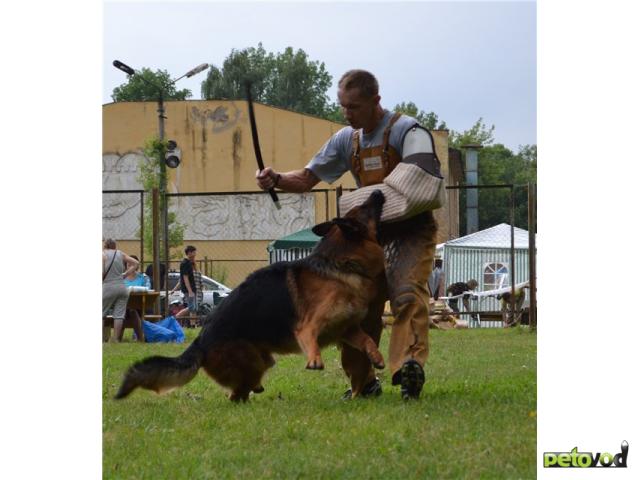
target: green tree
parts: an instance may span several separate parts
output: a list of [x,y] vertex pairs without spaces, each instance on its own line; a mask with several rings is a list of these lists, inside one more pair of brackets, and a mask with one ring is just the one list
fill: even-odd
[[164,91],[164,100],[184,100],[192,96],[191,91],[187,89],[177,90],[168,72],[163,70],[158,70],[155,72],[147,68],[142,68],[141,72],[129,77],[126,83],[114,88],[112,98],[114,102],[131,101],[156,101],[158,98],[158,89],[152,85],[162,87]]
[[[523,186],[530,182],[536,182],[537,149],[535,145],[529,145],[521,146],[517,154],[501,144],[496,144],[480,149],[478,157],[479,165],[478,180],[480,185],[499,184],[514,184],[514,210],[515,226],[524,229],[528,229],[528,206],[527,189]],[[485,229],[500,223],[510,223],[510,190],[506,189],[479,189],[479,229]]]
[[346,125],[346,121],[343,113],[342,108],[338,103],[332,102],[327,109],[327,113],[324,116],[325,119],[328,120]]
[[460,133],[450,129],[449,140],[449,147],[459,149],[463,146],[472,144],[484,146],[490,145],[494,142],[493,133],[495,129],[495,126],[487,127],[483,122],[482,116],[475,123],[471,128]]
[[223,63],[222,69],[212,67],[202,85],[201,91],[203,99],[246,99],[245,84],[247,80],[252,81],[252,97],[257,101],[270,105],[288,109],[301,113],[319,116],[323,118],[334,113],[326,93],[331,85],[332,77],[326,70],[324,63],[310,60],[307,54],[301,49],[294,51],[292,47],[288,47],[280,54],[267,53],[260,42],[257,48],[252,47],[241,50],[233,50]]
[[201,85],[201,95],[203,99],[225,99],[234,100],[246,98],[245,84],[249,80],[252,84],[252,99],[266,104],[265,92],[267,88],[269,79],[275,66],[275,59],[273,53],[267,53],[260,42],[257,48],[252,47],[241,50],[232,49],[230,55],[224,60],[222,69],[215,66],[210,67],[206,78]]
[[[160,159],[164,159],[168,141],[161,141],[156,137],[146,140],[143,152],[148,160],[140,162],[139,167],[140,171],[138,181],[142,184],[145,191],[143,231],[144,231],[144,249],[146,258],[151,258],[153,253],[153,239],[152,190],[159,187],[164,180],[161,173]],[[186,226],[179,223],[175,212],[168,211],[167,218],[170,250],[175,247],[181,246],[184,241],[184,233]],[[164,218],[161,212],[159,216],[159,226],[160,238],[164,240]],[[165,246],[164,241],[160,241],[160,256],[161,262],[165,257]],[[164,200],[160,197],[160,212],[164,211]],[[142,232],[140,230],[137,235],[139,239]],[[181,257],[178,252],[177,257]]]
[[326,93],[331,86],[332,78],[325,68],[325,64],[317,61],[311,61],[303,50],[299,49],[294,52],[292,47],[287,47],[284,52],[276,55],[275,62],[275,70],[270,78],[265,100],[268,104],[290,109],[299,112],[323,117],[328,113],[329,105],[329,98]]
[[443,130],[447,129],[446,123],[442,120],[438,125],[438,115],[433,112],[425,112],[419,109],[412,101],[407,103],[403,102],[401,104],[397,104],[393,109],[393,111],[402,113],[410,116],[414,118],[424,127],[429,130]]

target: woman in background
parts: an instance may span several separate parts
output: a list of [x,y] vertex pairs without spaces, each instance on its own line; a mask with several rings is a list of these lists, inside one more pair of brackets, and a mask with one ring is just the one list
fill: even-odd
[[[124,278],[128,275],[137,270],[139,262],[116,248],[116,242],[112,239],[108,239],[104,241],[102,257],[103,268],[102,291],[103,306],[102,311],[103,322],[110,309],[113,309],[112,315],[114,320],[114,333],[113,340],[120,341],[123,333],[124,321],[129,294],[128,288],[124,285]],[[106,341],[105,332],[103,329],[103,341]]]
[[[148,276],[140,271],[135,270],[125,277],[124,282],[125,286],[129,287],[136,286],[141,286],[145,287],[150,288],[150,281]],[[132,258],[139,262],[139,258],[135,255],[131,255],[131,259]]]

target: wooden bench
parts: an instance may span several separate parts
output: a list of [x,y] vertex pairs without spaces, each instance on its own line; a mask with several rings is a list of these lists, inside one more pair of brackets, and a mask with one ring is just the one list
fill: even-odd
[[[154,291],[130,291],[126,308],[138,311],[141,321],[148,320],[146,321],[156,322],[164,318],[160,315],[146,315],[147,307],[151,307],[159,298],[160,292]],[[113,326],[113,316],[103,317],[103,343],[109,340]],[[134,327],[134,320],[128,314],[124,321],[124,329]],[[139,329],[143,337],[144,333],[141,324]],[[141,340],[144,341],[144,336]]]
[[[114,321],[113,316],[109,315],[110,316],[103,317],[103,342],[108,342],[111,336],[111,330],[114,325]],[[123,329],[130,328],[134,328],[137,318],[127,315],[125,318],[124,323]],[[140,322],[139,328],[142,338],[138,340],[144,343],[144,331],[142,327],[142,323]]]

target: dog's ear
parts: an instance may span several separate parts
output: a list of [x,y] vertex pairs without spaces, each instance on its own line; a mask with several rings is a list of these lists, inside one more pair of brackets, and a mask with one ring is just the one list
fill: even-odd
[[317,225],[312,228],[312,232],[316,235],[322,237],[323,237],[329,232],[331,228],[334,224],[334,221],[329,221]]
[[339,226],[339,227],[346,238],[354,240],[358,240],[366,237],[367,233],[366,228],[363,224],[354,219],[350,218],[338,218],[333,221]]

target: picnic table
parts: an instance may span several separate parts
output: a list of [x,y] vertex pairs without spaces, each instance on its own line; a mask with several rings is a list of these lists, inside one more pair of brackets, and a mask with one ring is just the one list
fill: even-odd
[[[160,295],[160,292],[136,287],[131,287],[126,309],[136,310],[140,316],[141,322],[145,320],[155,322],[161,319],[162,315],[147,314],[147,309],[155,304]],[[103,318],[103,342],[107,342],[110,337],[110,330],[113,326],[113,316],[108,316]],[[124,328],[133,328],[133,322],[129,315],[124,320]]]

